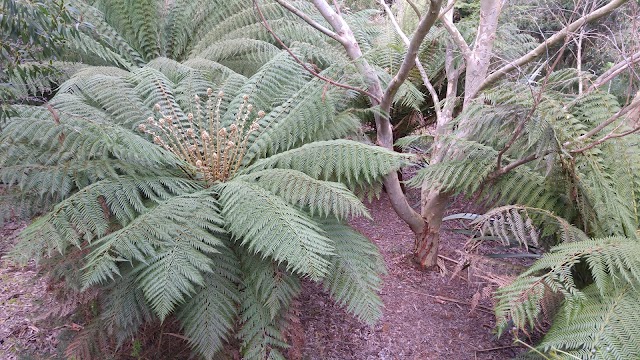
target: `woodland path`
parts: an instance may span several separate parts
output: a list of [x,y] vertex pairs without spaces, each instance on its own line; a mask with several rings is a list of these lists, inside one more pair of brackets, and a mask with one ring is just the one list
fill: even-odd
[[[393,211],[386,195],[382,194],[380,199],[367,204],[373,220],[359,218],[351,223],[378,246],[384,257],[388,272],[384,279],[384,286],[381,296],[385,306],[383,320],[373,328],[361,324],[333,304],[330,299],[309,283],[302,299],[303,309],[301,316],[306,340],[303,358],[315,360],[445,360],[510,359],[522,350],[510,347],[511,341],[506,338],[496,339],[493,330],[495,322],[493,314],[477,307],[471,314],[469,305],[479,286],[465,281],[465,272],[451,279],[451,273],[457,265],[445,260],[448,274],[444,275],[434,272],[422,272],[417,269],[412,261],[413,234],[405,223],[401,221]],[[446,230],[442,237],[441,255],[454,259],[460,258],[457,250],[462,249],[466,241],[465,237]],[[454,204],[449,212],[466,212],[467,204]],[[486,309],[493,309],[487,300],[479,304]],[[417,193],[412,201],[418,202]]]

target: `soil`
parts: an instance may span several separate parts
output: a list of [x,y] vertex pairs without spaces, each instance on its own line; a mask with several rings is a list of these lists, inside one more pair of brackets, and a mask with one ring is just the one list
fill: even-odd
[[[353,220],[352,225],[375,243],[384,256],[388,272],[384,277],[384,286],[380,295],[385,305],[383,318],[377,325],[370,327],[359,322],[333,302],[318,286],[306,282],[300,301],[300,320],[304,335],[300,358],[307,360],[353,360],[474,359],[510,359],[523,349],[513,347],[510,338],[496,339],[493,330],[495,322],[488,298],[477,302],[473,295],[479,293],[483,285],[474,281],[464,271],[452,276],[456,264],[453,260],[459,259],[466,238],[447,229],[443,230],[441,249],[443,272],[425,272],[417,269],[412,260],[413,235],[408,227],[400,220],[392,209],[386,196],[382,194],[381,198],[367,204],[373,220],[361,218]],[[47,289],[45,281],[37,277],[37,267],[32,262],[25,267],[16,267],[5,258],[6,253],[15,241],[15,235],[24,227],[24,223],[8,222],[0,231],[0,359],[13,360],[27,357],[34,359],[56,358],[56,345],[61,330],[35,320],[39,311],[46,308],[53,300]],[[452,205],[450,212],[470,211],[468,204],[461,203]]]
[[[514,346],[508,337],[497,339],[493,331],[495,320],[489,300],[481,301],[472,312],[473,295],[483,288],[483,284],[470,281],[461,273],[451,277],[458,264],[447,260],[440,264],[449,270],[438,272],[425,272],[416,267],[411,257],[414,241],[413,234],[406,224],[400,220],[392,209],[386,195],[382,194],[380,199],[367,204],[373,220],[357,219],[351,224],[375,243],[383,254],[388,271],[381,294],[385,307],[382,320],[373,328],[362,324],[337,306],[318,287],[307,283],[302,300],[304,307],[301,320],[305,333],[304,359],[315,360],[407,360],[510,359],[523,350]],[[445,229],[442,233],[440,254],[451,260],[458,259],[466,241],[466,237]],[[453,203],[448,213],[468,212],[468,204]]]

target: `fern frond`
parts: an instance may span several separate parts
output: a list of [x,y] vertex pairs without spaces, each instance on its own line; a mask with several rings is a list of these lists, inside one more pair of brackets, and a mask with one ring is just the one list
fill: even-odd
[[383,176],[397,170],[408,163],[411,157],[390,151],[380,147],[374,147],[353,141],[347,140],[333,140],[316,142],[283,152],[258,161],[253,165],[247,168],[247,173],[272,168],[290,169],[300,171],[314,178],[330,181],[344,182],[348,187],[352,188],[359,185],[375,183]]
[[318,215],[322,217],[334,216],[344,221],[349,218],[362,216],[369,217],[368,211],[358,198],[341,183],[317,180],[301,172],[287,169],[267,169],[238,177],[238,180],[254,182],[261,187],[279,196],[289,203],[309,211],[311,216]]
[[537,246],[541,246],[541,239],[551,234],[558,234],[563,243],[568,243],[588,240],[588,236],[578,228],[572,225],[565,219],[547,210],[517,205],[510,205],[492,209],[488,212],[476,218],[472,223],[480,230],[482,235],[489,234],[498,238],[506,245],[513,245],[511,240],[515,239],[519,245],[526,247],[529,245]]
[[279,325],[281,318],[291,302],[300,293],[300,284],[298,278],[290,273],[281,269],[272,262],[259,260],[256,256],[241,252],[241,258],[243,277],[241,291],[240,316],[242,327],[238,334],[242,344],[241,348],[244,359],[285,359],[278,349],[286,349],[288,346],[284,341]]
[[239,260],[229,248],[225,247],[216,248],[220,253],[210,255],[211,260],[214,265],[211,272],[207,273],[204,279],[204,285],[198,288],[196,292],[182,307],[177,316],[183,326],[185,334],[189,339],[189,343],[206,359],[213,359],[234,328],[235,322],[239,311],[237,306],[240,302],[240,293],[237,285],[240,281],[241,271],[239,264]]
[[323,286],[335,301],[344,306],[351,313],[368,324],[373,324],[381,318],[383,304],[378,294],[382,287],[380,275],[385,272],[384,262],[374,244],[360,233],[341,223],[327,220],[322,222],[321,227],[334,242],[336,250],[335,254],[329,258],[331,265],[328,276],[323,279]]
[[295,273],[308,276],[316,280],[322,278],[326,273],[329,264],[325,257],[332,254],[334,250],[331,240],[325,237],[320,228],[301,212],[293,208],[282,199],[261,187],[238,180],[222,184],[215,187],[220,193],[220,200],[222,207],[222,215],[225,220],[225,228],[243,245],[251,251],[264,257],[270,257]]
[[119,346],[136,333],[141,325],[154,319],[153,313],[145,300],[143,292],[138,286],[135,275],[132,271],[128,270],[122,272],[122,276],[119,280],[108,287],[102,302],[103,311],[100,315],[100,319],[104,324],[107,333],[115,338]]
[[129,224],[137,215],[146,211],[153,202],[159,202],[172,196],[188,193],[199,189],[199,184],[182,179],[169,177],[135,178],[122,177],[114,180],[104,180],[85,187],[81,190],[54,207],[53,211],[36,220],[26,230],[21,233],[22,245],[17,247],[13,254],[21,259],[27,260],[34,257],[39,258],[46,253],[54,251],[64,253],[68,246],[76,246],[80,247],[83,241],[91,242],[97,238],[105,236],[113,226],[112,217],[122,226]]
[[[626,288],[634,289],[640,286],[640,262],[637,256],[640,251],[640,244],[633,240],[618,237],[587,240],[564,244],[553,248],[512,283],[498,290],[496,312],[499,331],[503,331],[511,318],[517,329],[524,329],[527,323],[532,327],[539,317],[544,299],[555,294],[561,294],[564,298],[563,312],[570,318],[583,311],[581,306],[585,303],[585,290],[593,297],[593,290],[599,291],[599,295],[605,303],[609,295]],[[576,266],[583,262],[587,264],[594,282],[592,286],[583,290],[578,288],[573,272]]]
[[[154,277],[169,277],[174,276],[182,280],[185,289],[192,290],[191,282],[201,283],[198,273],[187,271],[181,275],[171,271],[181,271],[161,266],[170,263],[179,252],[185,257],[180,260],[181,266],[206,271],[205,265],[210,261],[205,259],[205,254],[216,252],[215,247],[220,245],[220,240],[215,234],[224,232],[221,227],[223,223],[220,217],[218,205],[207,190],[198,192],[174,197],[149,209],[121,229],[101,238],[93,243],[91,251],[88,257],[83,280],[85,287],[102,283],[120,274],[119,264],[127,262],[139,262],[152,265],[155,270],[140,276],[149,281],[145,288],[145,295],[155,299],[159,295],[153,281]],[[166,315],[169,306],[160,299],[157,305],[158,315]],[[177,299],[185,294],[178,292],[167,295]]]
[[559,313],[549,331],[537,348],[543,351],[553,354],[561,351],[580,358],[607,359],[637,359],[640,355],[640,332],[637,325],[640,321],[638,309],[640,301],[639,293],[631,287],[624,287],[614,290],[603,297],[596,285],[592,285],[582,290],[586,298],[581,302],[579,312],[575,313],[563,312]]

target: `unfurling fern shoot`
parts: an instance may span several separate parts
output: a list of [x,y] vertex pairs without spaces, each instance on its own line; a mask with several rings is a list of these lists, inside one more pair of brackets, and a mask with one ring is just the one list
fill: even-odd
[[218,93],[216,104],[212,106],[213,100],[213,89],[207,88],[207,94],[208,98],[206,112],[201,112],[200,97],[196,94],[194,98],[198,110],[195,116],[192,112],[187,114],[188,123],[185,127],[175,118],[168,114],[163,114],[160,105],[156,104],[154,109],[161,117],[157,120],[153,117],[149,117],[146,124],[142,123],[138,125],[138,130],[151,136],[154,143],[173,153],[187,162],[197,170],[198,178],[204,180],[207,187],[216,182],[223,182],[233,177],[240,168],[249,144],[250,136],[261,129],[260,121],[265,115],[265,111],[259,111],[253,116],[253,105],[249,103],[249,95],[243,95],[243,100],[238,111],[234,122],[227,127],[221,126],[220,108],[224,94],[223,90]]

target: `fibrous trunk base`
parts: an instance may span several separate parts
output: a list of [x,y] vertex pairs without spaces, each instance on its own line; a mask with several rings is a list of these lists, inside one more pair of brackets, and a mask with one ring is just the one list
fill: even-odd
[[421,268],[429,270],[437,267],[438,254],[440,239],[440,230],[443,216],[447,206],[449,196],[436,190],[430,190],[423,194],[422,215],[425,222],[425,226],[423,231],[416,235],[416,240],[414,252],[414,258],[416,262]]

